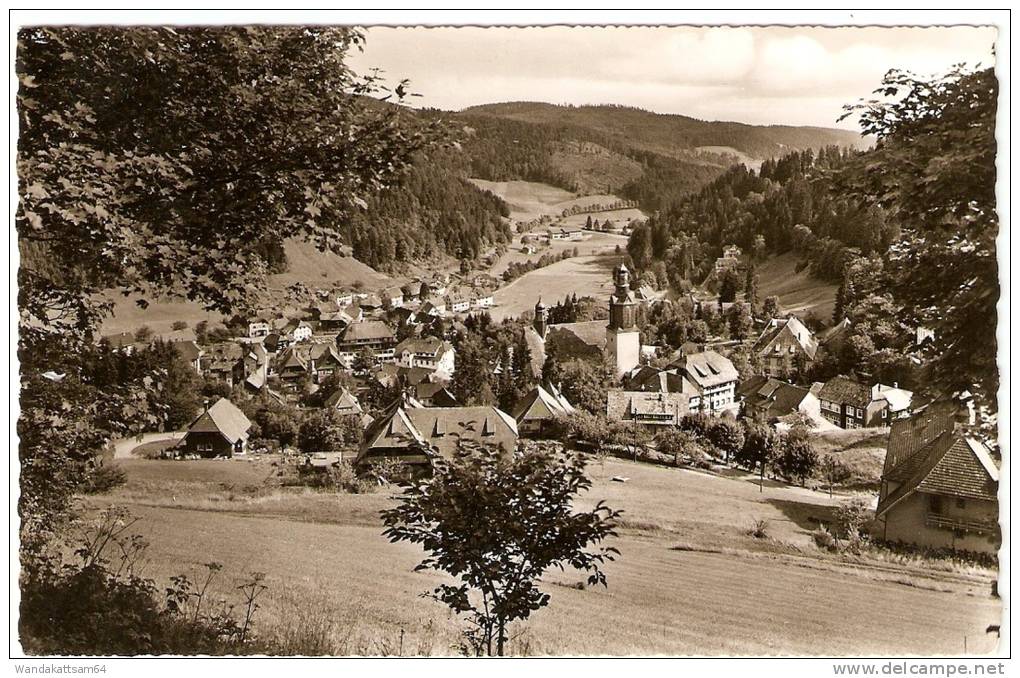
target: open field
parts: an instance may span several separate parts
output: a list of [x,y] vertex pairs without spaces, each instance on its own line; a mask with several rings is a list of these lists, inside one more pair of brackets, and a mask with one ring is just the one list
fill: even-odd
[[157,334],[170,332],[175,321],[184,321],[191,329],[199,322],[204,320],[214,325],[224,320],[221,314],[204,310],[200,304],[196,302],[170,300],[152,301],[147,308],[142,308],[137,305],[137,294],[127,297],[111,293],[109,298],[114,301],[113,313],[102,324],[100,334],[107,335],[134,331],[143,326],[148,326]]
[[809,275],[806,269],[797,274],[794,270],[799,258],[793,253],[787,253],[779,256],[770,258],[756,267],[759,283],[758,296],[762,299],[768,296],[778,296],[780,306],[784,311],[802,314],[814,311],[823,321],[830,322],[834,307],[837,285],[824,282]]
[[564,260],[528,273],[496,291],[494,295],[495,306],[490,310],[493,319],[498,322],[504,318],[518,316],[525,311],[532,310],[539,297],[543,297],[546,303],[553,303],[575,293],[580,297],[588,295],[606,299],[612,290],[612,268],[619,261],[613,254],[593,256],[581,256]]
[[535,253],[529,254],[524,252],[520,236],[516,236],[505,254],[498,259],[487,271],[495,276],[501,276],[512,263],[518,263],[528,261],[537,261],[544,254],[548,253],[557,255],[564,251],[571,251],[576,248],[580,256],[590,256],[613,253],[618,245],[622,249],[626,248],[627,240],[625,236],[607,233],[594,232],[586,233],[584,239],[576,241],[564,240],[554,240],[548,246],[540,245]]
[[[551,605],[515,631],[524,631],[513,645],[514,652],[534,654],[815,654],[958,653],[991,651],[994,642],[983,629],[998,618],[999,603],[988,596],[988,573],[936,571],[841,562],[810,545],[809,531],[828,513],[828,500],[820,493],[768,484],[761,494],[753,481],[610,460],[591,469],[595,484],[585,504],[600,498],[625,511],[616,545],[623,555],[607,567],[609,589],[574,587],[583,577],[573,572],[551,574],[542,587],[552,595]],[[209,560],[225,564],[217,592],[230,597],[235,580],[252,571],[266,572],[269,588],[256,621],[260,633],[293,641],[293,648],[335,653],[451,653],[457,644],[456,623],[441,605],[418,596],[442,580],[438,574],[412,572],[422,552],[406,544],[391,545],[382,537],[377,512],[391,502],[386,491],[365,495],[337,495],[257,489],[274,468],[269,461],[160,462],[124,460],[129,484],[93,501],[122,503],[144,519],[135,527],[152,542],[145,574],[162,582],[175,573],[200,574]],[[769,539],[757,540],[745,534],[752,518],[769,520]],[[630,477],[627,483],[610,482],[613,475]]]
[[368,289],[379,289],[394,284],[395,280],[350,256],[341,256],[332,252],[320,252],[312,243],[300,239],[290,238],[283,243],[288,263],[288,272],[270,276],[270,286],[279,287],[303,281],[307,285],[324,286],[330,285],[347,286],[359,281]]
[[[469,179],[475,185],[500,197],[507,203],[511,210],[510,219],[517,221],[530,221],[544,215],[549,215],[560,220],[563,210],[576,206],[586,207],[611,204],[621,200],[618,196],[611,194],[578,195],[547,184],[522,181],[492,182],[480,179]],[[624,220],[628,217],[635,218],[646,218],[637,208],[608,212],[593,213],[593,219],[598,218],[601,222],[607,214],[614,220]],[[563,224],[574,225],[584,224],[588,214],[570,216],[563,220]]]

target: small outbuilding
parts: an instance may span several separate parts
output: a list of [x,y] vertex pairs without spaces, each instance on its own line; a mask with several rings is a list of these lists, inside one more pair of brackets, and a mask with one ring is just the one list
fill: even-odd
[[241,410],[226,398],[220,398],[216,403],[206,409],[192,423],[178,446],[179,451],[183,454],[208,458],[217,457],[228,457],[245,452],[251,426],[251,422]]

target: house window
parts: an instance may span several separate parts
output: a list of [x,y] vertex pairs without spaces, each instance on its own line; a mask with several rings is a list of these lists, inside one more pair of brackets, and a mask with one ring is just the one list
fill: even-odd
[[938,515],[942,514],[943,506],[942,501],[942,497],[937,495],[932,495],[930,498],[930,504],[929,504],[931,513]]
[[957,498],[955,502],[956,508],[959,509],[965,509],[966,507],[966,502],[964,498]]
[[844,408],[846,413],[848,414],[852,414],[854,410],[854,408],[853,407],[849,405],[845,405]]

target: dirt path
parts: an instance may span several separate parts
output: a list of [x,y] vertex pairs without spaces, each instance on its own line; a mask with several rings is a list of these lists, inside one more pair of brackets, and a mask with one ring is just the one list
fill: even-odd
[[113,459],[131,459],[135,458],[131,453],[136,447],[148,443],[157,441],[170,439],[179,440],[183,438],[185,434],[184,432],[162,432],[158,433],[149,433],[136,437],[121,439],[110,444],[114,452]]

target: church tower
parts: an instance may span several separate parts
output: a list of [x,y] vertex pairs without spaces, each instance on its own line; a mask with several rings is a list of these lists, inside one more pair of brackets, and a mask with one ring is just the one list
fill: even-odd
[[615,370],[615,374],[618,379],[638,365],[640,360],[640,344],[639,331],[636,324],[637,301],[630,289],[629,280],[629,271],[622,262],[614,270],[615,289],[610,298],[610,316],[607,328],[607,341],[606,350]]
[[547,329],[548,313],[546,307],[541,300],[540,297],[535,307],[533,326],[537,334],[543,339],[545,338]]

